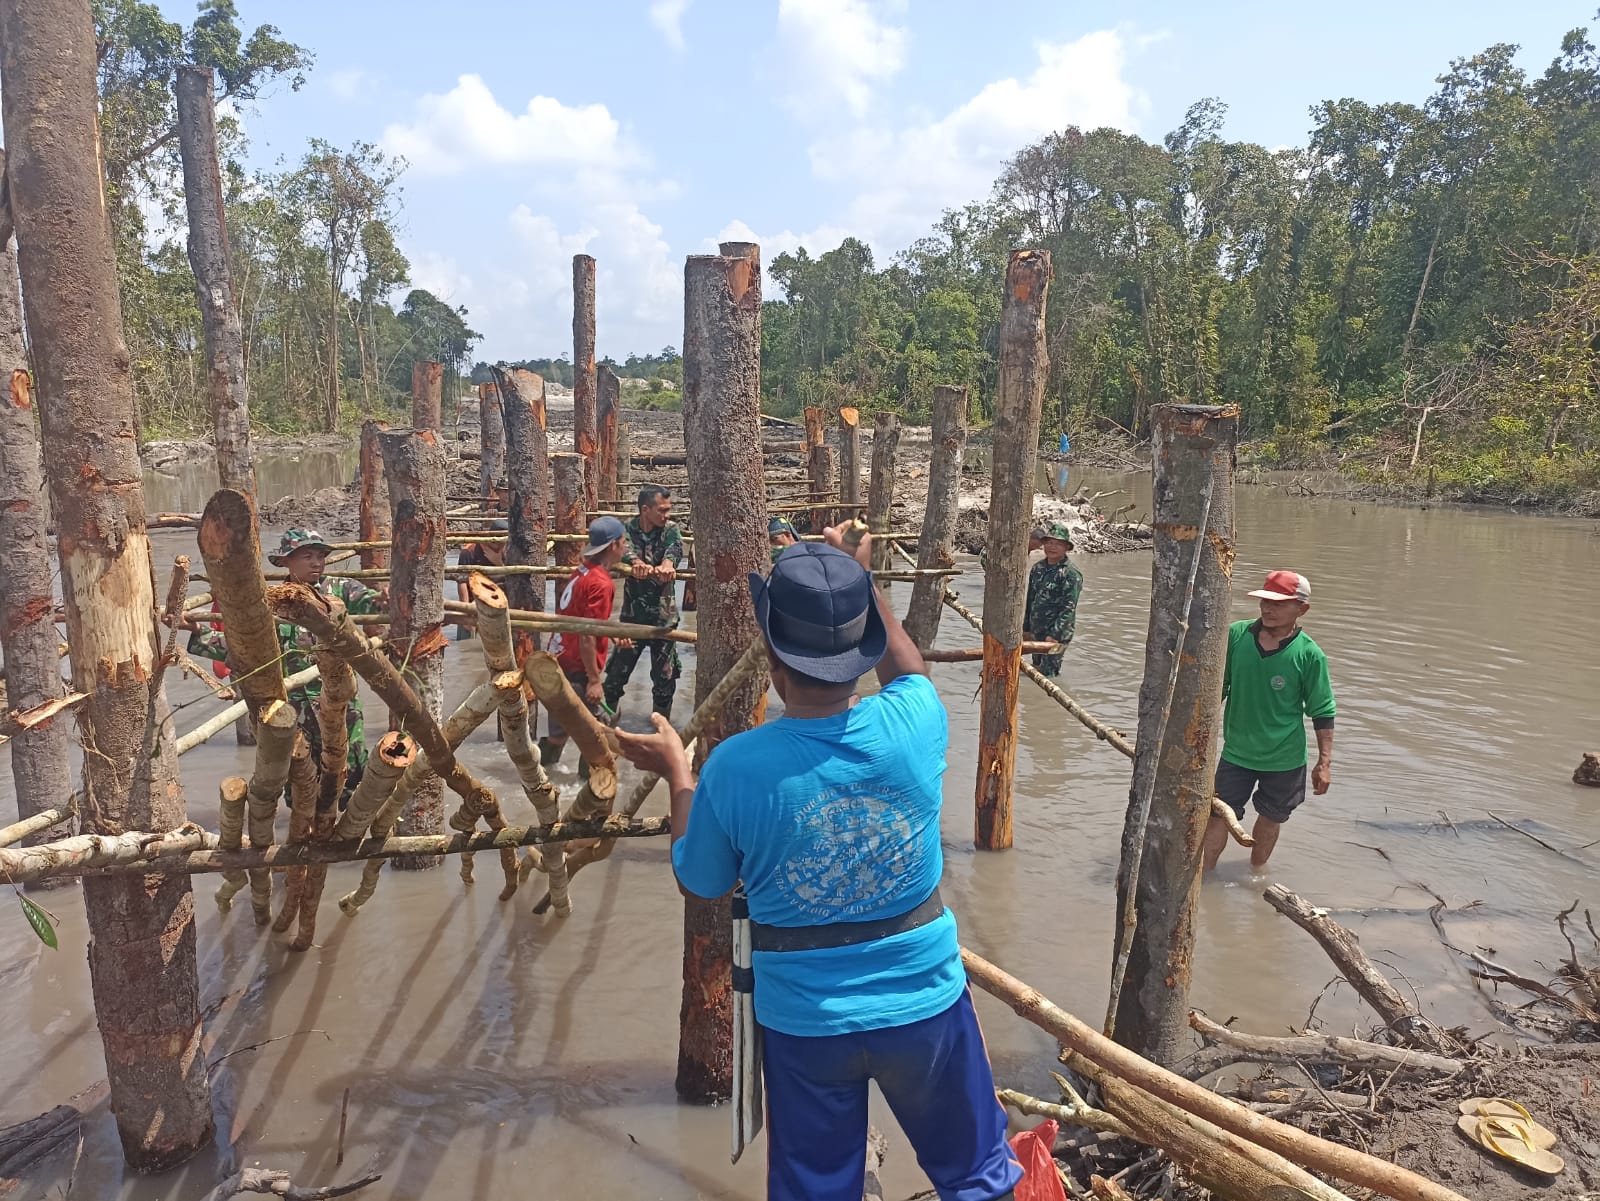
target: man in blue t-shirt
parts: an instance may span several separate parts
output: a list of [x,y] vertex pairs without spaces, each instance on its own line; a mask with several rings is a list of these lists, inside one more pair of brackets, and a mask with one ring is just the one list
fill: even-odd
[[[766,580],[750,575],[750,587],[784,717],[721,742],[705,761],[696,787],[681,740],[663,719],[654,735],[617,735],[628,759],[665,777],[671,789],[673,864],[681,888],[702,897],[718,897],[743,880],[751,919],[756,1017],[763,1029],[770,1201],[859,1201],[864,1185],[869,1080],[875,1079],[943,1201],[1003,1201],[1023,1174],[1005,1141],[1005,1122],[960,961],[955,921],[937,892],[942,866],[939,820],[948,726],[918,650],[871,583],[869,534],[851,556],[842,549],[842,529],[825,530],[826,546],[800,543],[784,549]],[[856,680],[875,667],[881,689],[875,697],[857,698]]]

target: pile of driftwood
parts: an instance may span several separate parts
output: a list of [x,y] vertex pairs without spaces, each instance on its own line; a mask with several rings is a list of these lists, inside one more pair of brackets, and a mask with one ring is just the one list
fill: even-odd
[[[1166,1201],[1202,1201],[1209,1196],[1268,1201],[1310,1197],[1320,1201],[1375,1194],[1426,1201],[1519,1196],[1539,1184],[1552,1196],[1585,1196],[1600,1183],[1600,938],[1590,914],[1576,920],[1577,905],[1556,917],[1569,952],[1550,983],[1516,973],[1483,950],[1458,949],[1445,936],[1438,908],[1433,920],[1505,1031],[1475,1038],[1432,1022],[1370,961],[1352,932],[1284,887],[1273,885],[1264,900],[1312,935],[1382,1022],[1365,1040],[1309,1030],[1282,1037],[1243,1033],[1191,1012],[1201,1049],[1170,1073],[1106,1042],[1041,996],[969,954],[972,980],[1063,1040],[1066,1074],[1053,1074],[1061,1094],[1051,1101],[1004,1089],[1000,1096],[1018,1115],[1054,1118],[1061,1129],[1053,1151],[1065,1193],[1072,1198],[1162,1198]],[[1457,1103],[1472,1096],[1517,1096],[1564,1136],[1565,1171],[1553,1182],[1531,1177],[1470,1143],[1456,1131]]]

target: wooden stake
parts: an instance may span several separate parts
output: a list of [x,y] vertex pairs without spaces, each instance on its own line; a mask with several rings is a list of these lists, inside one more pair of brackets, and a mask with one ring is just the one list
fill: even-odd
[[[916,564],[920,570],[954,568],[954,538],[959,512],[959,496],[962,462],[967,436],[968,399],[966,387],[939,385],[933,391],[928,493]],[[905,630],[919,647],[933,648],[943,608],[944,581],[936,576],[920,577],[913,586],[905,623]]]
[[266,586],[260,562],[260,534],[254,502],[249,494],[225,488],[212,495],[203,512],[197,540],[217,611],[221,614],[234,687],[255,717],[268,702],[286,699],[276,621],[266,604]]
[[616,431],[614,500],[626,507],[632,487],[631,460],[631,425],[619,424]]
[[1230,590],[1234,542],[1233,472],[1238,407],[1152,406],[1155,492],[1151,612],[1133,777],[1118,876],[1119,923],[1116,934],[1107,1030],[1121,1043],[1158,1062],[1171,1063],[1188,1047],[1184,1026],[1195,936],[1193,917],[1199,884],[1202,833],[1210,818],[1219,745],[1216,726],[1232,606]]
[[896,453],[900,434],[898,418],[893,412],[880,412],[875,415],[874,430],[866,520],[874,536],[872,554],[874,572],[887,570],[893,553],[888,538],[894,489]]
[[839,493],[841,504],[851,509],[859,508],[861,502],[860,485],[860,438],[858,410],[852,407],[844,407],[839,410]]
[[380,432],[389,429],[387,423],[367,418],[361,425],[359,457],[359,503],[358,520],[359,540],[366,545],[360,549],[360,565],[363,570],[387,569],[389,565],[388,545],[391,539],[389,504],[378,439]]
[[[175,830],[186,822],[165,691],[150,685],[158,657],[152,565],[136,436],[136,413],[101,166],[95,32],[89,5],[0,0],[0,69],[7,182],[18,244],[26,320],[40,395],[44,466],[58,538],[58,557],[74,690],[89,695],[75,713],[85,750],[81,829],[96,833]],[[212,1143],[213,1123],[199,1006],[192,890],[187,879],[132,875],[84,882],[91,990],[107,1065],[111,1104],[127,1163],[137,1172],[164,1172]],[[145,732],[152,715],[157,736],[146,748]]]
[[598,508],[598,471],[595,461],[598,449],[596,388],[596,294],[595,261],[591,256],[580,254],[573,257],[573,292],[574,384],[573,388],[574,450],[585,461],[585,510]]
[[485,501],[492,504],[494,499],[494,487],[504,471],[506,432],[501,413],[502,397],[497,383],[491,382],[479,385],[480,445],[480,492]]
[[417,430],[428,430],[438,433],[443,428],[441,423],[443,368],[441,363],[431,360],[420,360],[413,363],[411,390],[412,413],[411,426]]
[[985,652],[981,681],[981,703],[975,806],[975,844],[981,850],[1009,849],[1013,841],[1013,799],[1019,674],[1027,572],[1027,534],[1032,522],[1035,469],[1043,393],[1049,366],[1045,330],[1046,301],[1051,274],[1050,254],[1044,251],[1018,250],[1011,252],[1002,304],[999,384],[995,404],[983,628]]
[[597,493],[601,505],[618,500],[617,483],[617,426],[621,403],[619,378],[609,366],[602,364],[597,368],[597,454],[592,469],[598,472]]
[[[548,562],[546,543],[551,488],[550,481],[544,379],[532,372],[496,368],[493,373],[503,388],[510,493],[509,532],[506,557],[508,565],[544,567]],[[543,579],[509,579],[505,587],[510,605],[520,610],[539,611],[545,608],[545,588]],[[523,633],[515,640],[517,662],[540,645],[538,635]]]
[[[580,454],[558,453],[549,456],[554,486],[554,529],[557,534],[575,535],[585,531],[587,524],[585,517],[585,460]],[[555,543],[556,566],[570,570],[580,564],[584,544],[573,539]]]

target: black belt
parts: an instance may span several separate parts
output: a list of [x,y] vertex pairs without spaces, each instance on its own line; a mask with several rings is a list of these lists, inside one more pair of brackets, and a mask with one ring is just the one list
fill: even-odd
[[756,951],[800,951],[850,946],[877,940],[927,925],[943,915],[945,907],[937,885],[932,893],[921,903],[907,912],[887,918],[856,922],[839,922],[822,925],[794,927],[778,927],[750,921],[752,949]]

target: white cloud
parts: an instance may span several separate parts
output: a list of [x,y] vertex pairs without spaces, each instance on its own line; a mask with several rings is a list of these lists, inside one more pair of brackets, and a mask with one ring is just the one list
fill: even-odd
[[370,72],[360,67],[348,67],[335,70],[324,78],[328,89],[336,99],[346,102],[354,102],[366,100],[376,93],[378,81],[377,77]]
[[649,19],[668,44],[676,51],[683,51],[686,47],[682,26],[682,18],[692,0],[653,0],[649,7]]
[[839,136],[822,139],[809,147],[813,172],[821,179],[859,186],[841,224],[877,244],[903,245],[926,231],[944,209],[986,198],[1003,161],[1031,142],[1068,125],[1132,129],[1143,99],[1123,76],[1127,48],[1120,31],[1093,32],[1072,42],[1037,45],[1038,65],[1025,79],[1011,78],[994,81],[942,117],[897,128],[881,123],[863,124]]
[[380,139],[386,151],[403,156],[420,173],[454,174],[476,166],[585,167],[619,169],[638,163],[638,155],[624,139],[620,125],[604,104],[570,106],[548,96],[533,96],[522,113],[515,114],[501,105],[479,75],[462,75],[449,93],[424,95],[417,101],[414,121],[388,125]]
[[903,0],[779,0],[778,31],[787,52],[790,77],[788,103],[801,116],[812,116],[844,106],[856,117],[863,117],[871,106],[874,88],[892,78],[904,65],[907,30],[889,23],[882,16],[903,11]]

